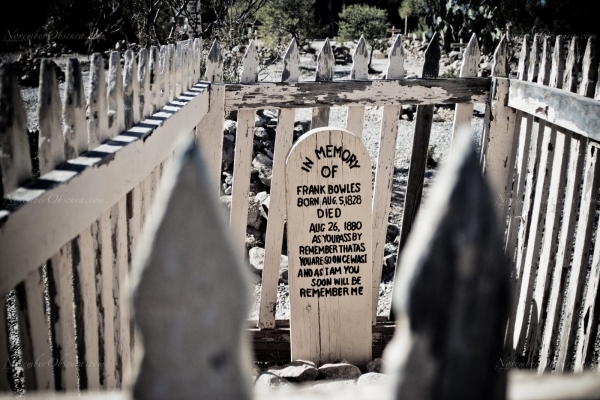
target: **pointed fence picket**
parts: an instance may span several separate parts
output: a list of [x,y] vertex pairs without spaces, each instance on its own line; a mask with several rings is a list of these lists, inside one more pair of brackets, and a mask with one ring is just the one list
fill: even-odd
[[[350,75],[351,80],[369,80],[368,71],[368,50],[363,35],[361,35],[354,52],[353,57],[353,63]],[[362,136],[364,120],[365,108],[360,106],[349,106],[347,112],[346,129],[361,138]]]
[[[335,60],[332,48],[328,37],[326,39],[323,46],[317,58],[317,64],[315,80],[317,82],[333,81],[333,67],[335,63]],[[327,107],[314,107],[312,113],[311,129],[314,129],[327,126],[329,125],[329,119],[330,109]]]
[[[373,309],[372,322],[376,324],[379,293],[382,271],[384,250],[390,205],[398,129],[398,122],[401,115],[402,105],[383,106],[378,154],[372,203],[372,249],[373,253],[372,276],[372,305]],[[386,79],[404,79],[404,49],[402,43],[402,36],[398,35],[389,51],[388,59],[389,59],[386,75]]]
[[[285,162],[292,145],[295,114],[295,109],[280,109],[276,134],[273,164],[273,174],[271,180],[271,188],[268,220],[265,241],[265,259],[262,276],[262,286],[259,309],[258,329],[275,329],[275,318],[280,264],[283,241],[283,233],[286,215],[285,204]],[[299,52],[297,42],[293,39],[288,48],[284,57],[284,66],[281,78],[282,82],[297,82],[300,76],[299,61]]]
[[[243,109],[238,113],[233,172],[233,179],[230,218],[230,226],[235,243],[234,247],[240,254],[244,254],[245,245],[248,203],[248,195],[250,179],[250,170],[252,158],[252,149],[254,137],[255,117],[256,109]],[[258,76],[259,57],[255,42],[251,41],[244,56],[240,82],[245,84],[250,83],[257,82]]]
[[[473,34],[463,54],[463,60],[459,75],[462,78],[473,77],[477,77],[478,66],[480,58],[480,53],[476,35]],[[455,109],[452,132],[453,130],[453,138],[457,133],[457,132],[465,127],[470,128],[473,115],[473,103],[468,103],[466,104],[457,104]]]

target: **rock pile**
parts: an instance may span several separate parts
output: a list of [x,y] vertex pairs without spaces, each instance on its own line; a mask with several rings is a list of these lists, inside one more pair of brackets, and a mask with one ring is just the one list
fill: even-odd
[[272,366],[255,367],[255,388],[259,391],[267,391],[293,389],[299,386],[303,388],[311,388],[327,386],[335,386],[368,385],[376,383],[385,383],[389,381],[389,376],[382,373],[382,359],[378,358],[369,363],[364,371],[342,359],[334,363],[327,364],[317,367],[312,361],[297,360],[282,366]]

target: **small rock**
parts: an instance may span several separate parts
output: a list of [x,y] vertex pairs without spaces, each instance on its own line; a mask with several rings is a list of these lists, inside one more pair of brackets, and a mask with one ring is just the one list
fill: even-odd
[[232,197],[230,195],[220,196],[221,205],[222,204],[226,212],[226,213],[228,217],[230,213]]
[[232,186],[228,186],[225,190],[224,188],[224,195],[231,195],[232,193]]
[[262,183],[270,187],[271,185],[271,180],[273,172],[273,160],[266,155],[261,153],[258,153],[252,162],[252,166],[254,170],[258,172],[259,178]]
[[367,364],[366,368],[367,372],[372,373],[370,372],[380,373],[382,370],[383,364],[383,360],[380,358],[376,358]]
[[237,122],[233,120],[226,119],[224,122],[224,132],[225,134],[234,135],[236,134],[237,124]]
[[261,115],[257,114],[255,114],[255,127],[263,127],[265,126],[267,122],[266,118]]
[[347,390],[350,387],[356,387],[356,379],[349,379],[345,380],[341,380],[327,381],[317,381],[311,386],[303,390],[305,392],[316,392],[320,393],[331,392],[336,390],[345,389]]
[[315,380],[319,372],[315,367],[313,363],[305,362],[307,361],[297,360],[299,361],[294,361],[282,367],[272,367],[268,372],[272,373],[291,382],[306,382]]
[[267,118],[271,120],[272,119],[274,119],[278,117],[278,113],[277,110],[263,110],[262,115]]
[[451,51],[449,54],[449,59],[452,61],[461,60],[462,58],[462,53],[458,51]]
[[262,217],[266,219],[268,218],[268,207],[265,207],[264,204],[267,203],[267,205],[270,201],[270,195],[265,191],[261,192],[259,192],[255,197],[256,200],[260,202],[260,212]]
[[380,373],[374,372],[370,372],[360,376],[356,382],[357,386],[365,386],[375,384],[385,384],[389,382],[390,378],[388,375]]
[[334,364],[325,364],[318,369],[318,378],[321,379],[343,380],[346,379],[357,379],[361,374],[360,369],[354,365],[347,363],[338,363]]
[[400,231],[400,229],[397,225],[389,223],[388,223],[386,235],[386,242],[393,242],[395,238],[399,235]]
[[263,236],[261,232],[257,230],[250,227],[247,227],[245,243],[247,251],[248,250],[262,243]]
[[279,278],[278,282],[287,285],[288,283],[288,256],[284,255],[280,255],[281,262],[280,260]]
[[260,201],[253,197],[249,197],[248,206],[248,215],[247,226],[251,227],[255,229],[260,230],[263,224],[263,221],[261,217],[260,210]]
[[262,391],[268,391],[286,389],[290,388],[291,390],[292,386],[289,381],[272,373],[269,372],[261,374],[256,381],[255,386],[256,389]]
[[253,272],[261,276],[264,267],[265,255],[265,249],[258,247],[252,247],[249,252],[249,260],[250,264],[253,268]]
[[229,170],[232,165],[234,161],[235,153],[235,144],[231,141],[224,137],[223,143],[222,156],[222,167],[221,165],[222,170]]
[[254,136],[257,138],[264,139],[268,137],[268,135],[266,129],[262,127],[258,127],[254,129]]

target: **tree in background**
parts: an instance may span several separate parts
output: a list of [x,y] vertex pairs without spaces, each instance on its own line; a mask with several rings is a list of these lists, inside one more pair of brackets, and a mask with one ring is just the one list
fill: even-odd
[[423,4],[423,0],[404,0],[398,10],[400,16],[405,22],[405,29],[404,33],[407,34],[408,32],[408,20],[409,18],[418,16],[421,8]]
[[302,45],[308,38],[320,33],[322,30],[318,25],[314,11],[315,0],[268,0],[266,4],[257,12],[257,17],[261,24],[259,31],[264,39],[266,45],[274,47],[287,44],[293,37],[299,45]]
[[400,16],[418,16],[420,25],[425,28],[428,38],[436,31],[440,33],[446,50],[449,50],[452,42],[456,42],[462,39],[468,41],[473,32],[482,40],[483,52],[492,51],[493,47],[500,39],[505,23],[499,16],[498,9],[499,0],[404,0],[399,9]]
[[362,34],[369,45],[371,45],[371,49],[369,63],[369,69],[371,66],[374,50],[384,51],[388,48],[389,44],[387,29],[389,28],[386,11],[372,6],[357,4],[352,6],[343,7],[342,12],[339,13],[339,25],[338,38],[342,41],[358,40]]

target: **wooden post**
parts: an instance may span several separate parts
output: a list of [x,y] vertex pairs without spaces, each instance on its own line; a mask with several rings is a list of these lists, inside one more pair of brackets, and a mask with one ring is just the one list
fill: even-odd
[[286,177],[290,298],[291,355],[293,360],[302,359],[313,361],[319,365],[343,358],[363,369],[371,359],[372,334],[371,329],[371,281],[371,213],[369,200],[371,196],[371,172],[369,155],[361,140],[345,130],[323,128],[308,132],[292,147],[286,162]]
[[393,302],[398,321],[394,338],[385,351],[386,370],[395,380],[395,399],[504,399],[506,395],[506,373],[495,369],[502,354],[502,341],[508,303],[508,285],[509,271],[502,247],[502,236],[494,206],[493,194],[480,172],[478,159],[472,144],[471,132],[467,130],[458,133],[452,154],[437,178],[426,209],[419,217],[402,254],[402,268],[397,276]]
[[[421,200],[429,141],[433,119],[434,105],[417,105],[416,121],[409,172],[402,222],[400,242],[398,250],[400,252],[405,244],[417,214]],[[425,60],[422,73],[422,78],[437,78],[439,73],[439,63],[440,55],[439,36],[436,31],[432,38],[425,53]],[[399,264],[396,265],[398,270]]]
[[144,346],[144,354],[134,388],[134,398],[155,399],[173,398],[184,399],[250,399],[250,353],[244,333],[245,321],[249,307],[249,282],[239,254],[233,247],[221,206],[201,156],[192,140],[184,151],[178,153],[173,166],[163,180],[163,190],[159,195],[156,212],[144,230],[139,254],[132,269],[133,305],[136,321],[140,329]]
[[[398,129],[398,122],[400,118],[402,107],[398,104],[383,107],[377,163],[372,204],[373,237],[372,276],[372,323],[376,324],[378,302],[382,271],[384,250],[390,205]],[[386,79],[404,79],[404,51],[401,35],[398,35],[389,52]]]
[[482,151],[482,162],[485,176],[487,176],[495,196],[496,208],[498,214],[501,219],[505,216],[505,204],[508,200],[512,189],[512,180],[518,141],[518,133],[515,129],[516,112],[507,106],[509,85],[508,76],[508,46],[506,37],[503,36],[494,54],[493,79],[492,93],[490,97],[490,120],[488,129],[489,133],[485,134],[486,138]]
[[[259,329],[275,329],[275,321],[278,281],[279,279],[280,258],[283,240],[283,232],[286,214],[285,197],[285,162],[292,145],[295,114],[295,109],[279,109],[273,165],[273,174],[271,180],[271,187],[269,213],[265,241],[265,261],[263,270],[258,325]],[[299,59],[299,52],[295,39],[292,40],[284,57],[284,66],[281,79],[287,82],[297,82],[300,76]]]

